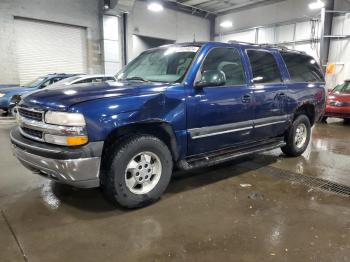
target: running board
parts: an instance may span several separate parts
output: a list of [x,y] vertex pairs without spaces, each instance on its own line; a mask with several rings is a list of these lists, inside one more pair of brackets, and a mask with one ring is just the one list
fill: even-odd
[[184,160],[179,161],[178,165],[181,169],[188,170],[196,168],[205,167],[211,166],[238,158],[248,155],[268,151],[285,146],[286,144],[281,137],[281,139],[274,139],[262,142],[258,142],[253,145],[242,148],[229,148],[217,151],[203,155],[204,154],[197,156],[189,157]]

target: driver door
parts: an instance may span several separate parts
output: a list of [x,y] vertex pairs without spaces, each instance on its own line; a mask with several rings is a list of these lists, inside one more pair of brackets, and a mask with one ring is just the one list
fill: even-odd
[[217,71],[224,74],[226,79],[225,83],[218,86],[209,84],[203,87],[195,87],[191,90],[187,100],[188,151],[188,155],[194,155],[208,152],[232,146],[241,145],[252,142],[253,120],[254,115],[253,98],[253,90],[249,88],[246,79],[245,71],[243,67],[241,51],[235,48],[220,48],[212,48],[204,60],[200,70],[200,75],[204,77],[206,71]]

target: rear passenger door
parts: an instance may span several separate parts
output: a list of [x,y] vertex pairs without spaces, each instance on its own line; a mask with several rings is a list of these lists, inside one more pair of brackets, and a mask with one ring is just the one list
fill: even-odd
[[254,92],[255,105],[254,114],[254,138],[257,140],[262,140],[282,135],[285,131],[288,125],[289,117],[286,111],[285,96],[286,98],[286,87],[283,81],[283,77],[281,73],[281,68],[277,62],[278,53],[274,51],[252,49],[246,51],[250,64],[252,81],[252,85]]

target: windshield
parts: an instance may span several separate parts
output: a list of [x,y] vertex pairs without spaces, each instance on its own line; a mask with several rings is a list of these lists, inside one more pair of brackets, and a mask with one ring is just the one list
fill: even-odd
[[121,72],[117,74],[116,78],[120,81],[126,80],[126,81],[130,80],[148,82],[180,82],[190,66],[199,48],[195,46],[186,46],[180,47],[173,46],[166,48],[160,48],[155,50],[147,51],[143,53],[125,67]]
[[39,77],[34,80],[29,82],[22,86],[24,86],[28,88],[33,88],[40,84],[45,80],[48,78],[45,77]]
[[335,87],[333,91],[333,93],[350,93],[350,82],[346,82],[342,84]]

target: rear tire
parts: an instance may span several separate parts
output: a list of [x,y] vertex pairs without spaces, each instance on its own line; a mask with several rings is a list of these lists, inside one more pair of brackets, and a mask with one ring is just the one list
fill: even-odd
[[286,134],[285,137],[286,146],[282,147],[281,150],[288,156],[296,157],[299,156],[304,153],[309,143],[311,135],[311,126],[309,118],[305,115],[301,115],[297,116],[293,123],[291,127]]
[[162,141],[155,137],[147,135],[140,135],[127,138],[111,151],[110,159],[107,163],[107,171],[101,181],[101,187],[103,192],[109,200],[126,208],[133,208],[142,207],[150,204],[159,199],[167,187],[171,179],[173,164],[172,156],[167,146]]

